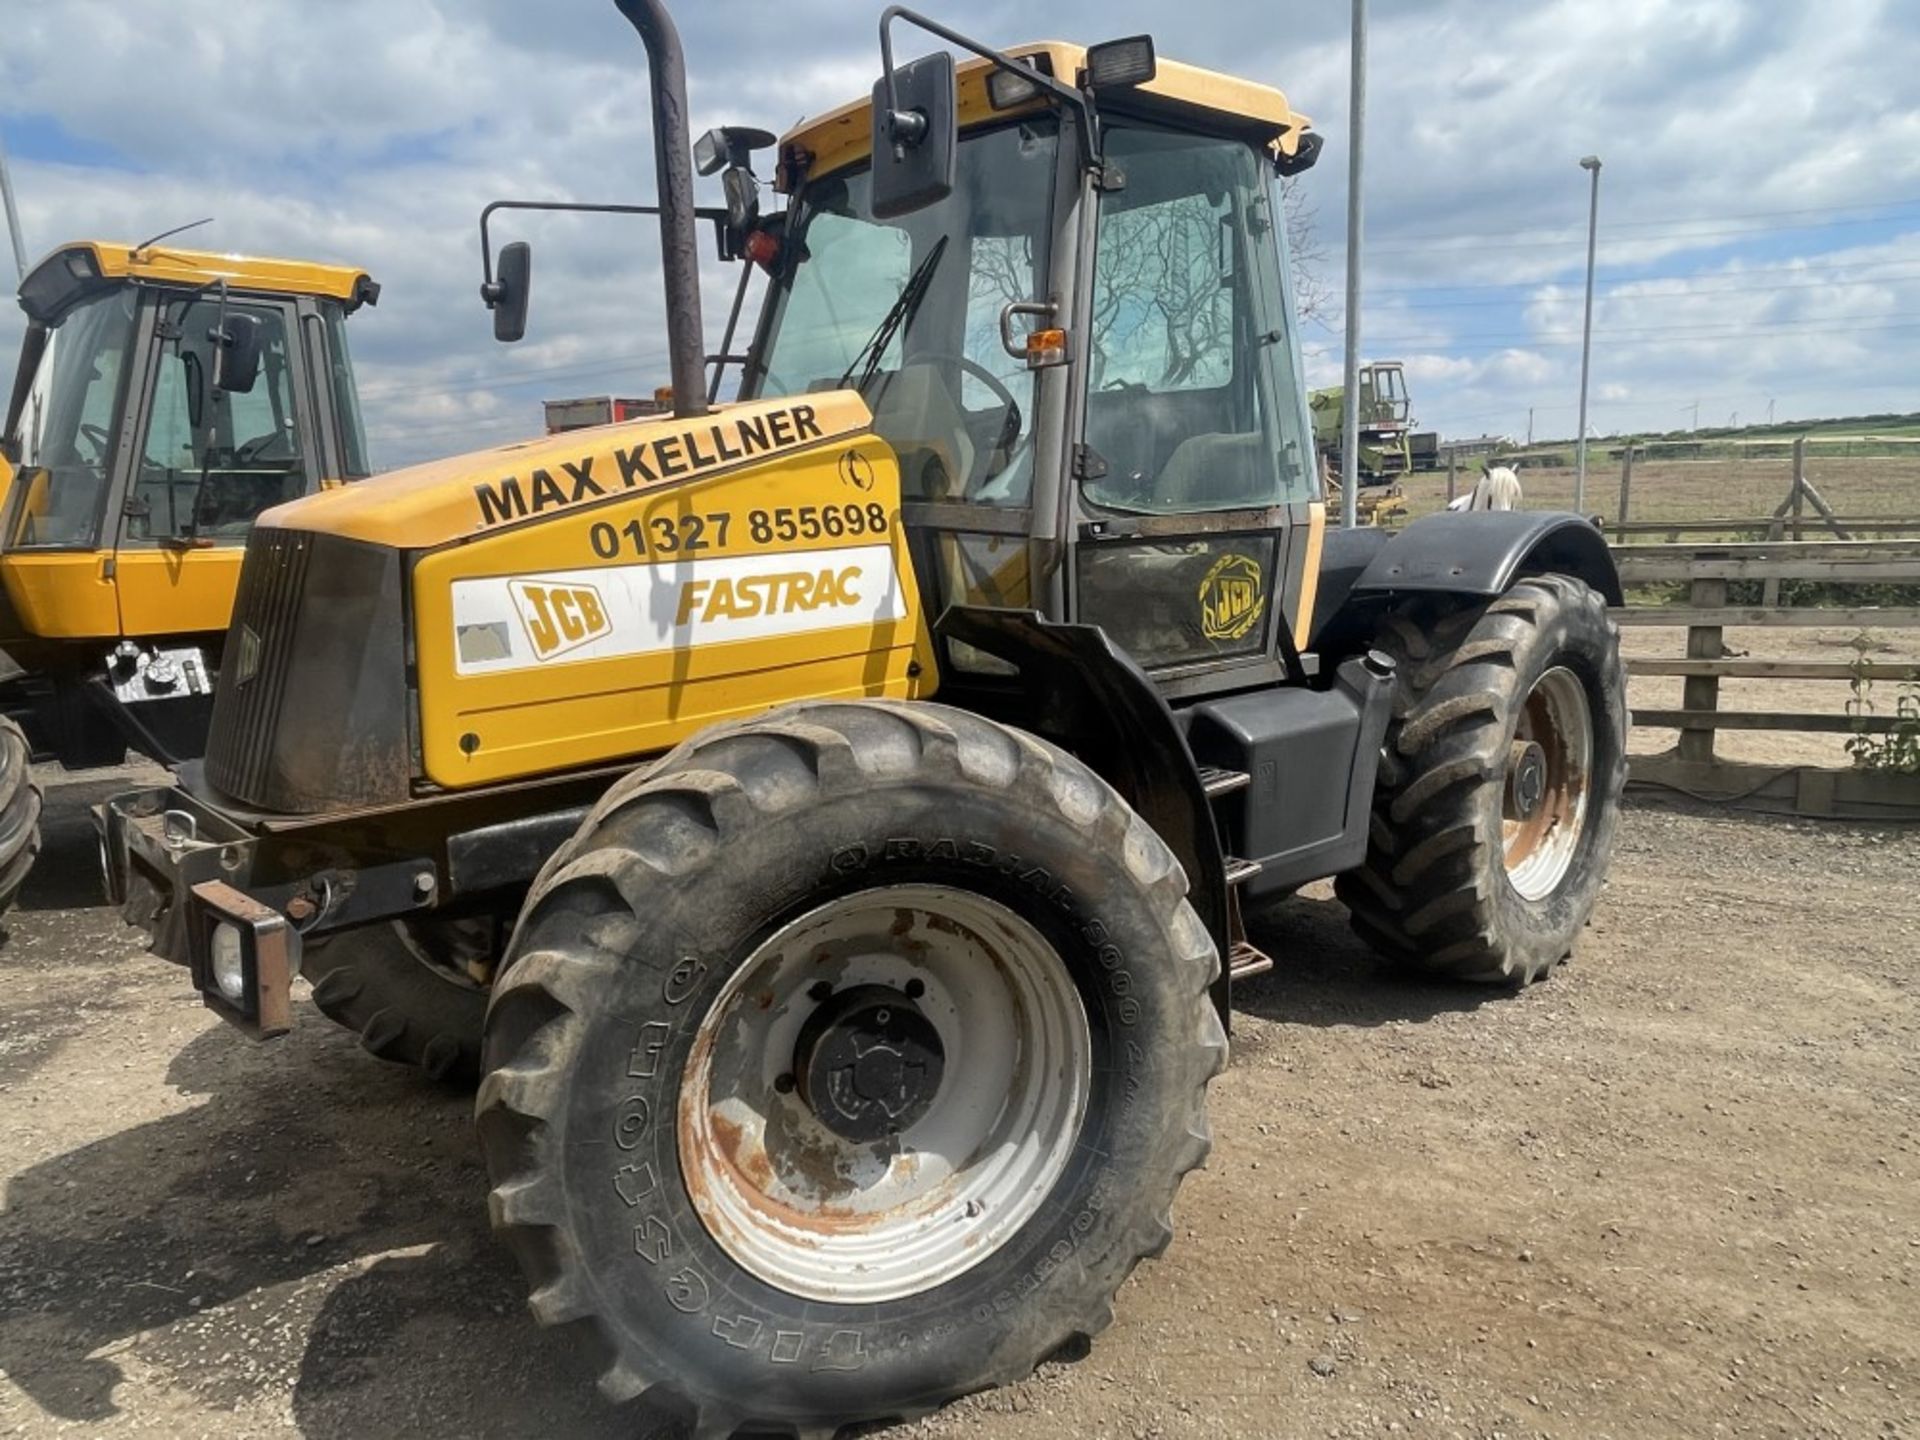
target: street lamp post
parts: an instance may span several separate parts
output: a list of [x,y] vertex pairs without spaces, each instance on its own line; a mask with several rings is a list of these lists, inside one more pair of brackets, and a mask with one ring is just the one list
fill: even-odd
[[1357,524],[1360,337],[1361,332],[1362,192],[1367,24],[1366,0],[1352,0],[1351,22],[1348,203],[1347,208],[1344,382],[1341,430],[1342,525],[1351,528]]
[[3,141],[0,141],[0,205],[3,205],[19,276],[23,281],[27,273],[26,252]]
[[1585,496],[1588,402],[1597,224],[1598,185],[1602,161],[1597,155],[1588,155],[1578,162],[1591,176],[1589,226],[1576,454],[1576,471],[1574,491],[1574,510],[1585,515]]

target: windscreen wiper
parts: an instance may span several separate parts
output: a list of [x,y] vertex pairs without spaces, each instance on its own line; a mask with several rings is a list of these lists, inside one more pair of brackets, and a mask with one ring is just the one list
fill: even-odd
[[946,247],[948,237],[942,235],[912,274],[899,296],[881,319],[873,334],[852,360],[835,388],[845,388],[858,370],[859,378],[855,388],[863,392],[876,374],[887,349],[900,329],[911,320],[927,290],[934,270]]

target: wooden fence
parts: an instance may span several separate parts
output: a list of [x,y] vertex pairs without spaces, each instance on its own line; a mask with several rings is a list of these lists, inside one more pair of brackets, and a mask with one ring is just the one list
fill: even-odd
[[[1626,587],[1681,582],[1689,586],[1686,605],[1632,605],[1614,613],[1623,626],[1686,626],[1685,657],[1629,660],[1629,675],[1683,678],[1680,709],[1634,708],[1635,725],[1679,729],[1678,746],[1661,756],[1635,757],[1632,778],[1701,796],[1776,811],[1870,819],[1920,819],[1920,777],[1837,767],[1769,767],[1725,760],[1715,754],[1715,733],[1726,729],[1884,735],[1899,725],[1890,702],[1871,713],[1850,713],[1844,686],[1864,678],[1881,687],[1877,698],[1886,703],[1903,684],[1920,681],[1920,662],[1753,659],[1728,654],[1725,631],[1747,627],[1825,627],[1851,629],[1920,629],[1920,607],[1781,606],[1781,581],[1818,581],[1840,586],[1887,583],[1920,586],[1920,539],[1850,539],[1623,545],[1614,551]],[[1719,704],[1722,679],[1769,679],[1837,682],[1835,705],[1819,712],[1725,710]],[[1730,583],[1758,580],[1762,604],[1730,604]],[[1840,524],[1821,501],[1821,523],[1831,531]],[[1768,525],[1787,521],[1792,495]]]

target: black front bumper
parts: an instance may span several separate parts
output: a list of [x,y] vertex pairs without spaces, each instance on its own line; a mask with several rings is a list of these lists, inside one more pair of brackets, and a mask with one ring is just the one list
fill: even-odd
[[250,859],[254,837],[228,817],[174,788],[155,788],[116,796],[94,809],[107,892],[129,922],[148,930],[152,951],[187,967],[206,1006],[259,1040],[282,1035],[291,1028],[291,982],[299,967],[304,937],[290,916],[236,887]]
[[[107,892],[128,923],[147,931],[152,953],[188,967],[209,1005],[256,1034],[280,1033],[286,1026],[275,1006],[298,967],[302,945],[343,930],[442,911],[513,913],[525,888],[549,855],[578,827],[587,807],[614,777],[606,772],[487,792],[423,797],[404,805],[322,816],[267,815],[216,801],[194,765],[182,767],[180,784],[125,792],[94,808]],[[238,931],[245,985],[235,997],[232,937],[222,937],[222,925]],[[214,960],[215,939],[220,937],[229,986],[223,992]],[[275,955],[285,956],[285,982],[277,979]]]

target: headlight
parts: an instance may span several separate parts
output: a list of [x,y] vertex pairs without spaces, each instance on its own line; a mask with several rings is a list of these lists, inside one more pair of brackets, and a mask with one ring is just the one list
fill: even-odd
[[229,922],[221,922],[215,926],[210,937],[209,950],[213,978],[222,996],[236,1004],[244,1002],[245,980],[242,936],[237,926]]

